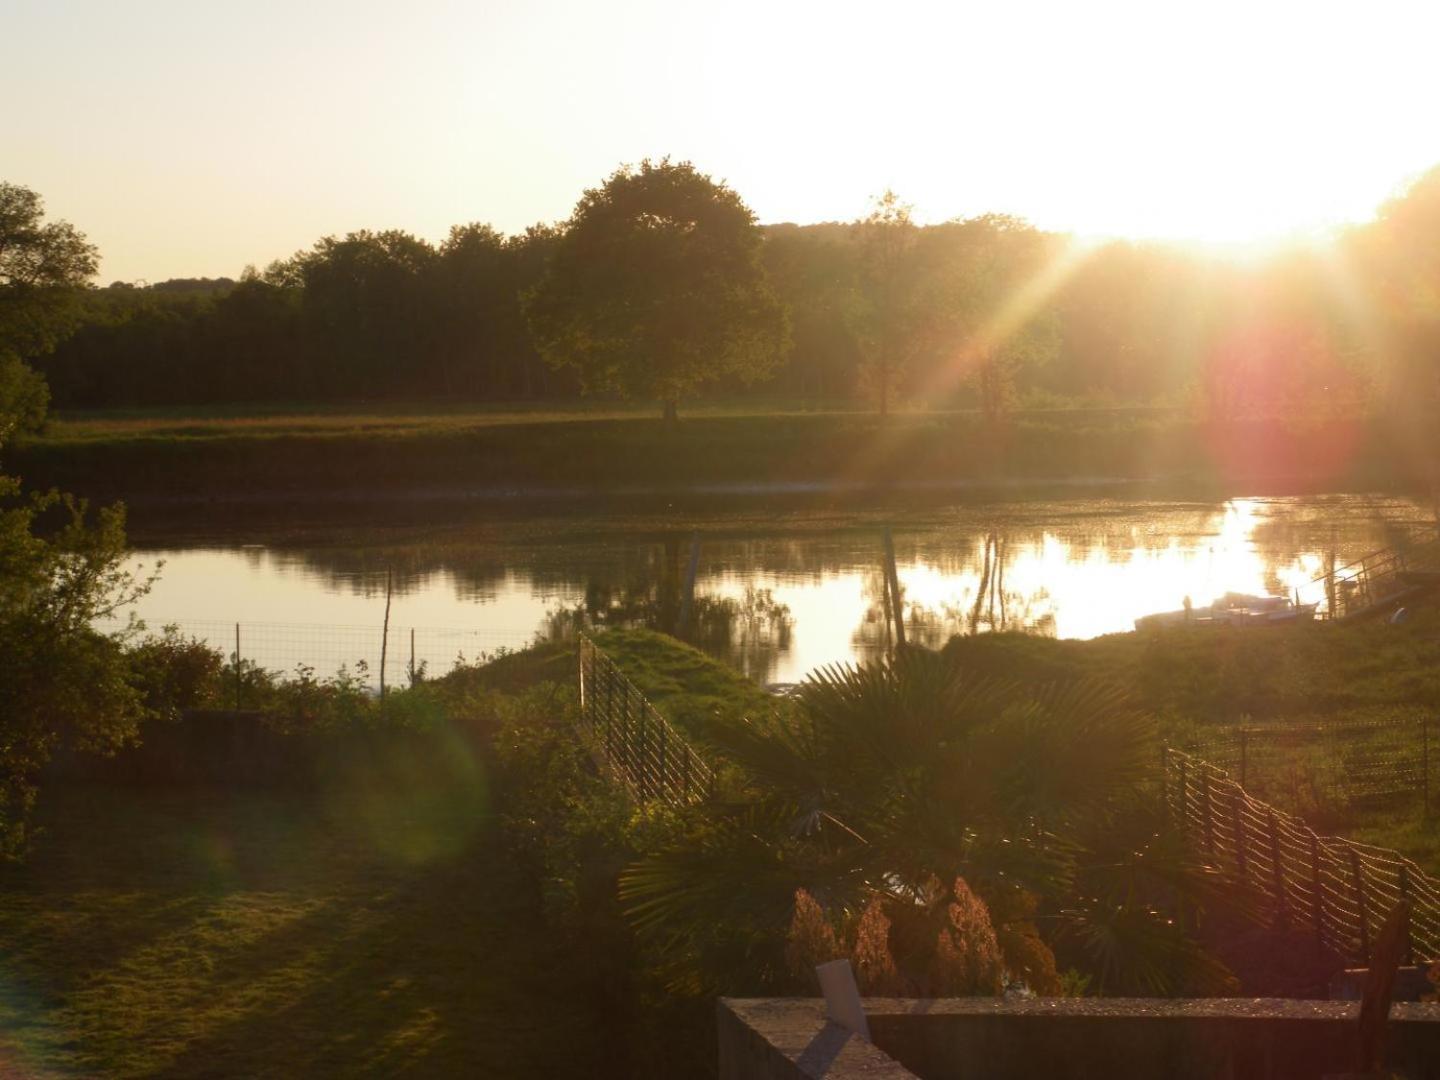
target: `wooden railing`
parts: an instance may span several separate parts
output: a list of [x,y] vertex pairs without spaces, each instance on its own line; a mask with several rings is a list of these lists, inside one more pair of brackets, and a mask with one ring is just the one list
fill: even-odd
[[1164,762],[1165,803],[1172,823],[1199,854],[1257,894],[1276,924],[1312,930],[1318,944],[1353,962],[1368,963],[1373,941],[1391,908],[1403,897],[1412,903],[1409,960],[1440,958],[1440,883],[1399,853],[1341,838],[1319,836],[1301,820],[1248,795],[1225,771],[1197,757],[1170,748]]
[[582,636],[579,645],[579,685],[581,718],[599,762],[640,801],[659,801],[677,808],[709,798],[715,787],[715,771],[685,738],[651,703],[624,673],[588,636]]

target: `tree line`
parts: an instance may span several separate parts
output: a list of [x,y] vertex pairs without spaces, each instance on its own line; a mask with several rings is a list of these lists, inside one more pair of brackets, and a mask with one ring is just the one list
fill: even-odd
[[876,199],[869,216],[847,223],[759,225],[736,193],[684,164],[646,161],[586,193],[569,221],[508,236],[485,224],[458,225],[438,244],[399,230],[352,232],[230,279],[87,288],[75,333],[46,356],[32,352],[57,406],[73,408],[279,402],[555,400],[594,394],[676,403],[705,394],[864,404],[883,413],[900,402],[979,409],[992,418],[1019,404],[1200,404],[1212,418],[1290,414],[1429,400],[1435,380],[1428,354],[1440,340],[1439,169],[1325,249],[1296,247],[1248,264],[1162,245],[1118,241],[1088,248],[1009,216],[992,214],[921,227],[893,192]]

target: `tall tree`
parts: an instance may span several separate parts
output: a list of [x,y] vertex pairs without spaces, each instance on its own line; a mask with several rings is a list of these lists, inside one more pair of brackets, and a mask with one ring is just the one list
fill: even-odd
[[[91,629],[96,617],[111,614],[145,587],[124,570],[123,509],[102,511],[97,527],[87,525],[84,503],[54,495],[23,498],[19,480],[0,475],[0,654],[6,659],[0,666],[0,856],[11,856],[23,848],[36,777],[56,748],[67,745],[99,750],[111,750],[133,736],[144,708],[140,693],[128,680],[128,668],[119,642]],[[0,390],[0,449],[11,432],[44,414],[44,382],[19,359],[46,352],[73,326],[74,294],[96,271],[96,250],[67,222],[43,223],[43,205],[34,191],[0,182],[0,358],[4,374]]]
[[547,276],[528,297],[529,318],[541,353],[551,365],[576,368],[586,390],[606,390],[662,402],[665,419],[674,421],[680,400],[708,382],[730,375],[749,382],[769,373],[788,342],[787,314],[771,291],[760,259],[761,236],[753,214],[734,191],[687,164],[665,160],[617,169],[602,186],[585,192],[554,250]]
[[941,359],[946,367],[970,379],[976,390],[984,416],[991,421],[998,420],[1011,404],[1020,370],[1049,360],[1058,349],[1058,334],[1049,292],[1040,280],[1047,261],[1052,257],[1052,238],[1019,219],[1004,215],[988,214],[929,230],[927,241],[942,248],[935,277],[942,296],[939,319],[943,323]]
[[91,279],[98,267],[98,251],[67,221],[44,222],[44,206],[39,194],[15,184],[0,181],[0,443],[17,429],[33,426],[42,419],[49,396],[42,378],[23,361],[46,354],[75,326],[78,309],[75,299],[76,286]]
[[887,415],[893,393],[898,389],[916,352],[921,348],[928,311],[921,289],[921,279],[916,254],[919,231],[911,219],[912,206],[902,203],[894,191],[888,189],[875,200],[871,212],[856,228],[860,246],[858,276],[851,321],[863,358],[862,370],[881,416]]

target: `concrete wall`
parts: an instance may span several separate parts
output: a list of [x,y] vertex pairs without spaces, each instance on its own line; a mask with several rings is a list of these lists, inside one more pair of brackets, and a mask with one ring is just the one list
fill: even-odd
[[[825,1024],[823,1002],[807,999],[721,1001],[721,1080],[740,1078],[918,1076],[926,1080],[1019,1080],[1042,1076],[1050,1080],[1094,1080],[1131,1077],[1188,1080],[1307,1080],[1351,1069],[1356,1037],[1357,1004],[1273,999],[1153,1000],[1149,999],[919,1000],[869,999],[865,1003],[880,1062],[845,1057],[844,1048],[861,1041]],[[1387,1064],[1411,1080],[1440,1080],[1440,1006],[1399,1003],[1392,1008]],[[812,1067],[838,1044],[827,1072]]]

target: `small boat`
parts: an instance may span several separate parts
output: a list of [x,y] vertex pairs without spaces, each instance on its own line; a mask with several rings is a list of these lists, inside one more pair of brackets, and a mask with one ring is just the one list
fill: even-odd
[[1137,630],[1186,625],[1231,625],[1254,626],[1274,625],[1313,619],[1318,604],[1299,604],[1284,596],[1261,596],[1229,592],[1207,607],[1186,607],[1180,610],[1156,613],[1137,618],[1134,623]]

